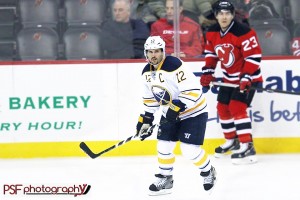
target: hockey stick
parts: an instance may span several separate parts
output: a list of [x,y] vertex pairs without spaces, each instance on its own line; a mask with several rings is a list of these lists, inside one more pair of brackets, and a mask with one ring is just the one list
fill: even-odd
[[[265,91],[271,93],[280,93],[285,94],[300,95],[300,92],[294,92],[282,90],[275,89],[271,89],[259,87],[251,86],[250,89],[255,90],[260,90]],[[237,84],[228,83],[218,82],[213,82],[213,85],[216,86],[220,86],[231,87],[236,88],[240,86]]]
[[[81,142],[79,146],[87,155],[93,159],[98,157],[105,153],[106,153],[128,142],[137,137],[138,137],[139,134],[138,133],[134,135],[127,138],[128,139],[123,140],[116,144],[98,153],[94,153],[87,145],[85,142]],[[152,132],[156,125],[157,126],[159,125],[155,124],[151,126],[150,126],[146,132],[147,133]]]

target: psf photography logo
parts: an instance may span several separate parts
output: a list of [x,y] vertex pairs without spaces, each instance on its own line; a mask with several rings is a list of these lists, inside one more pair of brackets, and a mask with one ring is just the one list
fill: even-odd
[[67,186],[57,186],[39,185],[35,185],[29,184],[31,185],[17,184],[4,184],[3,187],[3,194],[6,195],[57,195],[71,195],[75,197],[83,195],[86,195],[90,190],[91,186],[87,184],[82,184]]

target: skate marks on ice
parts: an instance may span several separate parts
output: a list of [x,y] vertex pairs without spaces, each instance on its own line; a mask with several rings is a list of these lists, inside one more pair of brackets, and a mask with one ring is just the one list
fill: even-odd
[[18,199],[30,200],[57,199],[67,200],[75,198],[71,195],[24,195],[19,190],[17,195],[9,195],[7,190],[4,196],[4,189],[6,185],[22,184],[23,186],[50,187],[72,187],[86,184],[91,186],[90,190],[87,194],[76,197],[85,200],[97,199],[106,200],[110,199],[117,200],[151,200],[241,200],[265,199],[280,200],[291,200],[300,199],[299,185],[300,175],[300,154],[282,154],[278,155],[257,155],[258,159],[258,163],[249,165],[233,165],[229,156],[217,159],[211,156],[212,163],[216,169],[218,182],[210,196],[203,189],[203,180],[198,171],[189,161],[180,156],[176,157],[173,176],[174,180],[174,185],[172,194],[152,197],[148,195],[148,187],[155,179],[154,174],[157,173],[157,159],[155,156],[147,157],[115,157],[111,158],[103,157],[98,159],[82,158],[36,159],[4,159],[0,160],[1,169],[0,172],[0,199]]

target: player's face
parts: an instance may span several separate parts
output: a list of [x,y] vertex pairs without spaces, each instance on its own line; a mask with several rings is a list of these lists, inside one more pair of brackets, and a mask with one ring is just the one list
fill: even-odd
[[234,16],[230,11],[224,10],[222,10],[217,13],[216,18],[220,26],[223,31],[227,29],[229,26],[234,17]]
[[152,49],[154,50],[150,49],[152,50],[147,50],[147,54],[146,52],[147,58],[150,64],[155,65],[159,64],[163,59],[164,55],[163,51],[161,50],[163,49]]

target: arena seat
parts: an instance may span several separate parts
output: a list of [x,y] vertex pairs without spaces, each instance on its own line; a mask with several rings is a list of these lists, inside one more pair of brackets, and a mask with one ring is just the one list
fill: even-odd
[[279,23],[278,24],[274,23],[264,23],[259,24],[256,24],[252,26],[256,32],[261,46],[262,48],[263,55],[290,55],[290,42],[291,38],[290,33],[287,28],[283,25]]
[[84,60],[101,59],[103,58],[101,50],[101,33],[100,29],[94,26],[83,26],[79,27],[69,27],[63,36],[63,41],[65,49],[64,51],[65,53],[65,58],[68,60]]
[[28,28],[24,28],[18,33],[17,38],[17,46],[16,51],[18,60],[57,60],[58,58],[59,51],[58,50],[59,38],[57,32],[53,29],[46,27],[26,27]]
[[18,13],[20,20],[21,25],[24,27],[43,26],[52,27],[56,28],[58,26],[59,20],[59,0],[19,0],[18,3]]
[[104,20],[106,16],[107,7],[106,2],[107,1],[101,0],[66,0],[64,1],[65,15],[65,20],[68,26],[79,25],[89,25],[100,26]]

